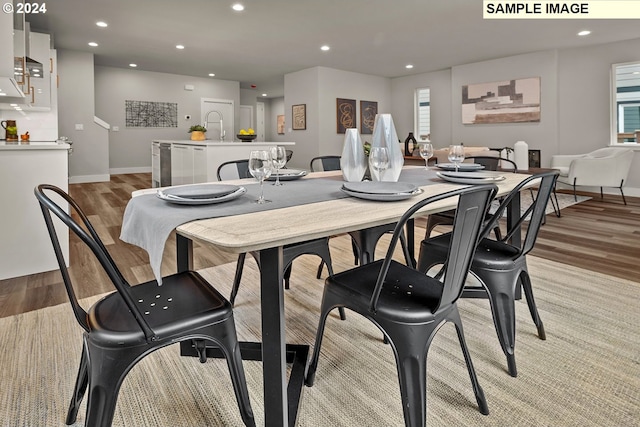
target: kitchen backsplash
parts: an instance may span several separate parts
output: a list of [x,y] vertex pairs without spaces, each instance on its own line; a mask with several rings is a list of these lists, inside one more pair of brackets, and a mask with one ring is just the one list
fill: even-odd
[[[55,141],[58,137],[58,118],[56,109],[51,109],[51,111],[42,112],[36,111],[22,111],[0,110],[0,120],[16,120],[19,136],[29,131],[30,141]],[[4,138],[4,132],[0,132],[0,138]]]

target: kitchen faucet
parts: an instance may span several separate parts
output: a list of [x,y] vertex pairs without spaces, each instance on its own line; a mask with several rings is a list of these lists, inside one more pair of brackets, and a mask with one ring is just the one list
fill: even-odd
[[[216,110],[211,110],[206,113],[204,122],[203,126],[208,129],[208,124],[210,123],[209,118],[210,113],[214,113],[218,114],[219,118],[220,130],[220,141],[223,141],[226,133],[224,130],[223,125],[223,117],[222,113]],[[212,122],[215,123],[217,122]]]

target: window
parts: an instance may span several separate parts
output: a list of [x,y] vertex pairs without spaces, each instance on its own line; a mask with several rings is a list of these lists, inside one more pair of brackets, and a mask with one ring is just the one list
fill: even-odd
[[415,132],[416,138],[419,142],[430,140],[430,88],[418,88],[415,93]]
[[611,110],[612,144],[639,144],[640,132],[640,62],[634,63],[614,64],[612,68],[612,106]]

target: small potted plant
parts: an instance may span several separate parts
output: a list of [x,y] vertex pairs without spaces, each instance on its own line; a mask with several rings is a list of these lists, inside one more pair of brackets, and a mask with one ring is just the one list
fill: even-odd
[[196,141],[202,141],[206,139],[205,134],[207,130],[204,126],[198,125],[195,125],[191,126],[188,132],[192,134],[190,139]]

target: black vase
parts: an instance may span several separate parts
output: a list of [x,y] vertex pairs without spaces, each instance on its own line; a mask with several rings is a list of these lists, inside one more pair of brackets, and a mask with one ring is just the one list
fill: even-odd
[[[405,147],[405,156],[412,156],[413,152],[413,151],[417,145],[417,141],[414,136],[413,132],[409,132],[409,134],[404,143]],[[411,143],[411,147],[410,149],[410,145]]]

